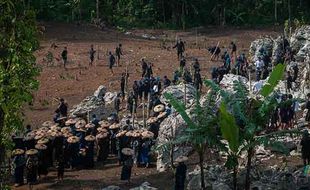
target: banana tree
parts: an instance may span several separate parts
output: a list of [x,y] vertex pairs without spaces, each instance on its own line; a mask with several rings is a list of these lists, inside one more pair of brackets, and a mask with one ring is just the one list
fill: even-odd
[[217,114],[215,109],[216,107],[214,94],[208,94],[204,108],[199,101],[199,94],[197,94],[196,99],[195,106],[191,115],[191,117],[187,112],[185,107],[183,103],[177,100],[170,94],[167,93],[163,95],[168,99],[170,103],[175,109],[182,117],[187,125],[187,127],[182,135],[177,139],[175,143],[178,144],[186,143],[191,144],[199,156],[199,160],[201,183],[201,189],[204,190],[206,189],[204,178],[204,155],[207,149],[210,147],[220,144],[220,138],[218,138],[216,125],[217,123]]
[[269,146],[274,146],[281,149],[285,148],[279,143],[275,141],[271,141],[271,137],[279,136],[285,134],[297,131],[284,131],[271,133],[266,135],[261,135],[265,132],[270,120],[271,114],[279,105],[275,98],[274,90],[278,83],[282,78],[285,69],[285,65],[279,63],[274,69],[270,76],[268,81],[259,93],[255,94],[239,81],[235,81],[234,86],[234,92],[228,92],[223,90],[211,81],[205,81],[206,84],[211,87],[212,90],[219,92],[222,98],[222,102],[219,111],[219,121],[218,123],[221,128],[222,136],[228,143],[228,158],[226,164],[226,166],[234,169],[234,189],[236,189],[237,183],[236,178],[237,174],[238,158],[245,150],[247,153],[246,178],[245,189],[250,190],[250,179],[251,163],[254,153],[255,146],[262,144]]

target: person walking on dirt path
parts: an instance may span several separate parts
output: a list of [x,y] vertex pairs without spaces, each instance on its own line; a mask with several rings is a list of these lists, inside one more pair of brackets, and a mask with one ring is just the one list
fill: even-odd
[[65,67],[66,69],[67,59],[67,53],[68,55],[67,47],[64,47],[64,49],[61,54],[61,56],[63,60],[64,69]]
[[94,49],[92,44],[89,52],[90,57],[90,61],[89,66],[92,66],[94,60],[94,56],[96,51]]
[[230,43],[231,54],[231,58],[233,63],[234,63],[234,61],[237,56],[237,47],[235,43],[233,42]]
[[142,77],[146,77],[145,76],[147,72],[148,66],[145,60],[143,58],[141,61],[142,73]]
[[116,46],[115,52],[117,59],[117,66],[120,66],[120,59],[122,54],[123,56],[122,49],[122,44],[118,44],[120,45],[117,47]]
[[185,52],[185,45],[183,41],[181,40],[183,39],[180,39],[173,48],[176,48],[177,50],[178,61],[181,57],[182,57],[184,52]]
[[109,68],[111,71],[113,75],[113,69],[112,68],[115,63],[115,58],[113,54],[111,52],[110,50],[109,55]]

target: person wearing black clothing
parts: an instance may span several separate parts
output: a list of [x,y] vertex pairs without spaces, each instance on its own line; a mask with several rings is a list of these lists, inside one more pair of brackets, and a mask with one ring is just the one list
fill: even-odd
[[120,81],[121,93],[123,100],[125,96],[125,80],[126,82],[125,77],[125,73],[122,73],[121,80]]
[[124,156],[123,160],[124,158],[121,174],[121,180],[128,180],[129,184],[130,183],[131,173],[133,165],[133,160],[132,155],[124,155]]
[[182,71],[185,66],[186,64],[186,61],[184,57],[182,57],[180,61],[180,67]]
[[64,174],[65,164],[65,160],[63,155],[60,155],[58,159],[57,160],[56,166],[57,172],[57,178],[59,182],[60,180],[63,181]]
[[127,100],[127,109],[132,115],[134,111],[135,113],[135,110],[133,110],[133,106],[135,99],[134,101],[134,96],[132,92],[131,92]]
[[148,66],[144,59],[141,60],[142,73],[142,77],[145,77],[146,74],[148,69]]
[[202,81],[201,76],[199,70],[197,70],[194,75],[194,84],[197,90],[201,90],[203,82],[202,84]]
[[308,110],[306,116],[306,121],[310,122],[310,93],[308,93],[307,96],[308,99],[306,103],[306,109]]
[[118,48],[117,46],[115,52],[117,59],[117,66],[121,65],[120,64],[120,59],[122,54],[123,56],[122,49],[122,44],[119,44]]
[[289,93],[291,89],[292,91],[292,86],[293,78],[290,73],[290,71],[287,71],[287,79],[286,77],[287,85],[287,89]]
[[176,48],[177,50],[177,54],[179,60],[181,57],[182,57],[185,50],[185,46],[183,41],[182,40],[181,38],[173,48]]
[[113,74],[113,69],[112,68],[115,63],[115,59],[114,55],[110,52],[109,53],[109,68]]
[[217,68],[213,67],[215,68],[212,68],[211,76],[212,80],[216,83],[218,83],[218,78],[219,74]]
[[147,71],[145,76],[146,78],[150,78],[153,74],[152,65],[150,62],[147,67]]
[[305,130],[300,144],[301,144],[302,148],[301,147],[302,156],[304,163],[305,166],[310,164],[310,139],[308,131]]
[[165,88],[169,86],[170,86],[171,82],[167,77],[168,76],[164,76],[163,83],[163,87]]
[[234,59],[233,58],[237,56],[237,47],[235,43],[233,42],[231,42],[231,48],[230,46],[231,50],[231,55],[233,61]]
[[67,102],[66,104],[63,98],[60,99],[60,105],[59,103],[58,109],[60,113],[61,116],[63,117],[67,117],[68,107]]
[[99,150],[98,151],[97,162],[105,162],[108,157],[109,153],[110,142],[109,139],[110,138],[107,134],[107,136],[101,138],[97,138],[97,142]]
[[264,80],[269,76],[269,72],[267,67],[264,67],[262,73],[262,80]]
[[175,178],[175,190],[183,190],[185,189],[185,185],[184,185],[186,178],[187,167],[183,161],[181,163],[180,161],[176,169]]
[[67,53],[68,55],[67,47],[64,47],[64,49],[61,54],[61,56],[63,60],[64,68],[66,68],[67,60]]
[[15,187],[16,187],[20,186],[24,184],[24,175],[25,159],[24,152],[19,152],[18,154],[14,154],[12,155],[13,159],[12,162],[13,166],[12,168],[14,172],[14,177]]
[[64,140],[63,136],[55,136],[55,138],[53,142],[54,153],[55,159],[56,160],[58,160],[59,159],[62,154],[63,156],[64,151],[63,148],[64,144]]
[[115,108],[117,115],[119,113],[120,109],[120,104],[121,102],[120,101],[119,94],[118,94],[114,101],[114,110]]
[[292,69],[293,69],[293,82],[295,82],[298,76],[299,70],[297,63],[296,65],[294,65]]
[[25,134],[27,134],[32,131],[31,126],[32,125],[26,125],[26,129]]
[[193,67],[195,72],[198,71],[200,71],[200,65],[197,58],[196,60],[195,58],[195,62],[193,63]]
[[92,44],[91,47],[89,54],[90,54],[90,61],[89,65],[92,66],[94,60],[94,56],[96,51],[94,49]]
[[[138,98],[140,95],[140,87],[138,83],[138,81],[134,81],[133,88],[132,86],[133,90],[133,94],[135,98],[135,99],[139,99]],[[142,92],[141,95],[142,97]]]

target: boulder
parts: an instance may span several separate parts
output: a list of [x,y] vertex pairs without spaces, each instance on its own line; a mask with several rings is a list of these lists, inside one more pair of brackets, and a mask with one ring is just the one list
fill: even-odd
[[250,56],[250,61],[253,62],[257,61],[259,56],[261,56],[261,52],[259,52],[263,49],[270,55],[272,55],[273,50],[273,46],[274,42],[272,38],[269,36],[265,36],[267,37],[262,37],[256,40],[251,43],[249,52]]
[[212,190],[231,190],[231,188],[226,184],[219,182],[215,182],[212,186]]
[[[170,157],[171,153],[170,145],[168,144],[172,141],[177,139],[184,131],[187,125],[181,116],[182,115],[176,114],[172,114],[162,121],[161,125],[160,123],[159,135],[157,139],[157,146],[162,148],[157,149],[157,170],[161,172],[166,170],[170,165],[171,167],[171,161]],[[175,146],[173,152],[173,157],[176,158],[182,155],[183,155],[187,156],[192,149],[190,146],[186,145],[178,145],[180,146]],[[163,148],[165,147],[169,147],[170,148]]]
[[121,190],[121,188],[117,186],[112,185],[107,187],[106,187],[100,190]]
[[94,93],[93,96],[99,99],[102,99],[105,95],[107,90],[105,86],[104,85],[100,85]]
[[238,75],[230,74],[225,74],[223,78],[220,83],[221,88],[229,91],[233,91],[234,83],[235,81],[239,81],[243,84],[247,86],[248,86],[248,79],[242,76]]
[[87,97],[81,102],[77,105],[73,106],[73,107],[70,111],[70,115],[73,117],[81,117],[86,119],[90,119],[87,117],[91,117],[94,113],[96,115],[98,119],[106,119],[111,113],[115,112],[114,105],[114,101],[118,93],[114,92],[106,92],[106,88],[105,87],[101,85],[95,92],[92,96]]
[[143,183],[138,187],[132,188],[129,190],[158,190],[158,188],[151,187],[151,184],[149,182],[145,182]]
[[305,54],[306,50],[309,50],[310,36],[310,27],[308,24],[297,29],[296,30],[292,35],[290,40],[290,44],[294,52],[295,51],[297,54],[296,59],[299,61],[304,61],[306,57],[305,58]]
[[[173,85],[169,86],[163,90],[162,94],[167,93],[172,94],[174,98],[175,98],[180,101],[184,102],[184,96],[185,84],[180,84],[178,85]],[[192,106],[195,100],[196,94],[197,93],[196,89],[193,85],[189,84],[186,84],[186,106],[188,107]],[[168,102],[164,96],[162,95],[160,98],[161,102],[167,104]]]
[[[208,165],[204,167],[205,174],[204,178],[207,189],[212,189],[219,190],[223,187],[223,190],[230,190],[230,186],[232,183],[230,171],[229,173],[224,166],[218,165]],[[200,174],[200,167],[198,165],[194,170],[194,171],[188,173],[188,180],[189,182],[187,188],[189,190],[200,190],[201,179]]]

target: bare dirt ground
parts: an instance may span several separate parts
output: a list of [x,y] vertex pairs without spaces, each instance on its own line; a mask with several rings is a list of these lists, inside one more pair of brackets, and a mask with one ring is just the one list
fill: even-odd
[[[141,71],[139,61],[144,57],[148,62],[152,62],[154,65],[153,69],[154,75],[162,78],[165,74],[170,78],[179,65],[175,50],[170,48],[166,49],[161,47],[164,40],[167,46],[172,47],[175,42],[176,36],[183,39],[186,43],[186,50],[187,64],[191,62],[194,57],[198,58],[202,69],[202,76],[206,78],[210,78],[210,71],[213,66],[219,66],[221,62],[211,62],[209,53],[205,47],[215,45],[220,41],[220,47],[227,47],[232,40],[237,44],[239,53],[243,52],[247,53],[251,41],[262,35],[269,35],[274,36],[279,33],[271,29],[252,29],[218,28],[213,27],[195,30],[182,31],[162,30],[131,30],[132,34],[128,35],[112,30],[103,31],[91,26],[79,26],[71,24],[49,23],[42,23],[47,28],[41,41],[41,48],[36,52],[37,64],[42,68],[41,75],[37,78],[40,82],[40,86],[38,91],[34,93],[34,99],[33,106],[25,106],[24,111],[26,124],[30,124],[34,127],[38,126],[46,120],[51,120],[58,103],[55,98],[62,97],[68,102],[69,107],[78,103],[96,90],[99,85],[105,85],[109,91],[118,91],[120,87],[119,81],[121,73],[125,71],[127,64],[129,69],[129,90],[134,80],[140,79]],[[133,173],[132,185],[128,186],[120,181],[120,167],[112,163],[104,166],[98,165],[92,170],[69,171],[65,173],[65,181],[59,184],[54,184],[56,172],[51,172],[46,179],[42,179],[34,189],[99,189],[108,185],[118,185],[126,189],[137,186],[146,180],[159,189],[173,189],[173,174],[169,172],[158,174],[155,168],[134,168]],[[122,43],[124,56],[122,58],[120,67],[114,67],[113,75],[107,67],[107,51],[114,51],[118,43]],[[62,66],[60,55],[65,45],[68,49],[68,57],[69,63],[66,71]],[[89,57],[88,53],[92,43],[96,51],[95,65],[89,68]],[[52,52],[55,58],[54,64],[48,66],[45,58],[48,51]],[[158,39],[150,40],[142,38],[142,34],[154,35]],[[53,42],[59,47],[55,49],[50,47]],[[25,189],[25,187],[17,188],[19,189]]]

